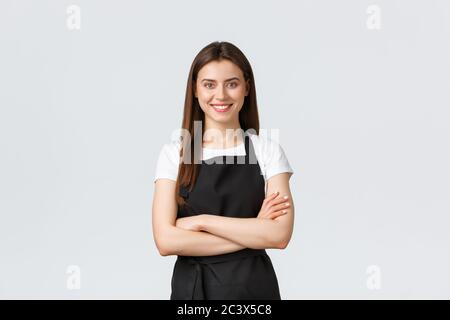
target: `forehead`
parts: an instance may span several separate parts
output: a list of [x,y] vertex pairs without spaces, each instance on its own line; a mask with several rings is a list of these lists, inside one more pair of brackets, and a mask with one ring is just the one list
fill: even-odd
[[237,65],[227,59],[223,59],[219,61],[212,61],[208,63],[201,68],[198,73],[198,79],[201,80],[205,78],[210,79],[219,80],[223,80],[228,79],[234,77],[243,78],[243,74],[241,70]]

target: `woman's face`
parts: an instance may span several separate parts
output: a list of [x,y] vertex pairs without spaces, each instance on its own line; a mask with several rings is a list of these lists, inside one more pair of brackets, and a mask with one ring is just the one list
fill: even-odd
[[199,70],[195,87],[195,95],[198,99],[201,108],[205,114],[205,118],[209,118],[209,120],[223,125],[230,124],[232,127],[239,123],[239,112],[243,105],[245,97],[248,93],[249,83],[245,81],[242,71],[239,67],[232,62],[226,59],[218,61],[212,61],[208,63]]

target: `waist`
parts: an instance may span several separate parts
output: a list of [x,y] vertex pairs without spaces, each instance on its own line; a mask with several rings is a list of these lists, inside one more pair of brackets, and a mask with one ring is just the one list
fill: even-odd
[[232,260],[261,255],[267,255],[266,250],[264,249],[253,249],[247,248],[238,251],[219,255],[207,256],[178,256],[178,260],[185,260],[192,263],[199,263],[206,264],[223,262]]

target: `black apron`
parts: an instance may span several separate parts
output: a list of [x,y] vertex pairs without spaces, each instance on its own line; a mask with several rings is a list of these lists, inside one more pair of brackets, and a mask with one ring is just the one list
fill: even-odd
[[[281,299],[276,275],[271,260],[264,249],[253,249],[247,248],[235,252],[211,256],[178,256],[174,267],[171,284],[171,300],[210,300],[233,299],[268,299],[277,300]],[[189,206],[178,208],[177,218],[185,217],[203,213],[230,217],[249,218],[257,217],[265,197],[265,182],[255,154],[253,145],[248,134],[244,134],[244,140],[246,156],[220,156],[202,161],[197,181],[191,193],[182,185],[179,192]]]

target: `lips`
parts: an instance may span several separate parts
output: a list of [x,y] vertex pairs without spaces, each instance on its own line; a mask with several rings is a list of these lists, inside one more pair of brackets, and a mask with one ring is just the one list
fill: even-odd
[[214,110],[221,113],[229,111],[232,108],[230,107],[234,104],[210,104],[211,108],[212,106]]

